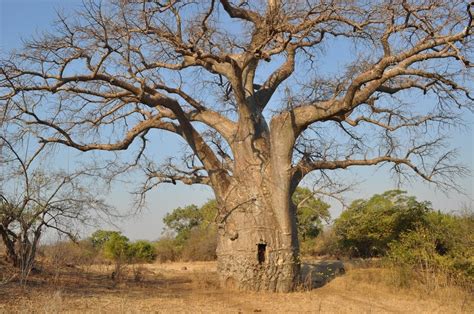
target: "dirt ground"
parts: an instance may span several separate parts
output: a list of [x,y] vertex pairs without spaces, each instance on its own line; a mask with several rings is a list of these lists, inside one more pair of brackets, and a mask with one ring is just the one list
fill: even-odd
[[285,294],[281,293],[256,293],[222,290],[217,285],[216,265],[213,261],[184,263],[150,264],[130,267],[119,283],[111,279],[111,266],[69,267],[55,268],[31,275],[29,283],[24,287],[14,282],[0,284],[0,313],[46,313],[55,312],[78,313],[141,313],[145,312],[174,313],[336,313],[474,313],[474,304],[470,295],[450,290],[433,294],[419,293],[409,290],[390,288],[379,281],[369,279],[377,275],[375,269],[350,269],[344,274],[337,277],[318,289]]

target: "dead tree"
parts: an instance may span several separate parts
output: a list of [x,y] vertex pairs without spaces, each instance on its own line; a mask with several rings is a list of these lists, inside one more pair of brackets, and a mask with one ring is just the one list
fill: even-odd
[[[34,127],[41,143],[58,143],[82,150],[126,151],[135,153],[129,165],[141,167],[147,176],[142,192],[164,183],[206,184],[212,187],[219,205],[218,269],[223,283],[253,290],[291,291],[297,281],[299,270],[295,210],[290,197],[298,185],[310,172],[330,177],[331,170],[386,164],[402,179],[414,175],[443,187],[456,187],[456,177],[465,170],[453,160],[455,152],[447,148],[442,140],[445,127],[458,124],[462,115],[472,110],[472,51],[473,5],[459,0],[404,1],[395,0],[370,3],[354,1],[262,1],[117,0],[108,2],[88,1],[79,15],[67,17],[59,16],[54,31],[27,43],[23,49],[1,63],[2,102],[18,111],[18,119]],[[188,145],[190,154],[156,166],[148,140],[156,130],[169,132],[178,136]],[[328,73],[326,68],[331,60],[325,52],[335,46],[347,57]]]
[[[5,129],[0,136],[1,160],[0,169],[2,175],[0,193],[0,237],[5,246],[7,261],[19,270],[20,280],[25,281],[35,263],[38,246],[42,237],[46,230],[53,230],[75,241],[79,226],[83,223],[93,222],[94,212],[106,214],[110,213],[110,208],[95,193],[99,191],[94,189],[80,178],[86,173],[79,171],[68,173],[57,171],[51,165],[47,166],[39,161],[45,148],[44,144],[33,150],[21,140],[13,136],[7,139]],[[23,132],[19,132],[22,137],[26,136]]]

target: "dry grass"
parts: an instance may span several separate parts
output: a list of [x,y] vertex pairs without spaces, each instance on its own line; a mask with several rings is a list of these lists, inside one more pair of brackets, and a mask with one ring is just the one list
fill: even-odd
[[[392,288],[385,283],[386,275],[382,269],[351,269],[344,275],[336,278],[323,287],[318,289],[287,294],[257,293],[229,291],[218,288],[214,262],[195,262],[188,263],[151,264],[127,269],[125,278],[119,282],[115,282],[110,278],[111,266],[93,266],[82,269],[70,267],[33,275],[27,287],[22,287],[15,283],[9,283],[0,287],[0,312],[39,313],[61,312],[76,313],[139,313],[144,312],[177,313],[251,313],[255,312],[280,313],[379,313],[392,312],[415,313],[451,313],[474,312],[474,304],[466,293],[453,289],[434,294],[423,293],[419,290],[404,290]],[[137,271],[141,276],[136,278]]]

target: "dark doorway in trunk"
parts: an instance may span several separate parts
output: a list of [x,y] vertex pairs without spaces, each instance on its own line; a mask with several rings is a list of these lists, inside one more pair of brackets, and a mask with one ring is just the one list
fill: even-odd
[[265,261],[265,253],[267,244],[263,243],[259,243],[258,245],[257,243],[257,254],[258,262],[259,264],[263,264]]

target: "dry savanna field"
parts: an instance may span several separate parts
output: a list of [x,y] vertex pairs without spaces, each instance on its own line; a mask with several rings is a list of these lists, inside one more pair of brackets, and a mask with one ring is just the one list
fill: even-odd
[[[25,287],[14,280],[0,285],[0,313],[42,313],[59,312],[80,313],[91,312],[120,313],[135,313],[148,312],[171,313],[181,312],[190,313],[353,313],[474,313],[474,305],[471,294],[452,288],[439,288],[429,291],[425,288],[415,287],[401,289],[387,284],[394,276],[389,270],[346,263],[346,272],[330,279],[322,287],[308,291],[303,286],[297,293],[259,293],[225,290],[218,286],[215,262],[182,262],[178,263],[159,263],[140,265],[127,265],[120,280],[112,280],[111,275],[114,267],[105,265],[97,265],[82,267],[71,265],[61,267],[42,265],[42,269],[31,274]],[[2,275],[5,281],[8,272],[6,266],[2,265]]]
[[[472,165],[474,113],[474,0],[455,0],[289,1],[277,0],[67,0],[0,1],[0,244],[5,247],[6,259],[0,254],[0,313],[320,313],[474,313],[474,203]],[[313,259],[298,269],[297,261],[309,255]],[[144,210],[150,214],[134,220],[131,214]],[[220,287],[219,276],[226,285],[242,288]]]

